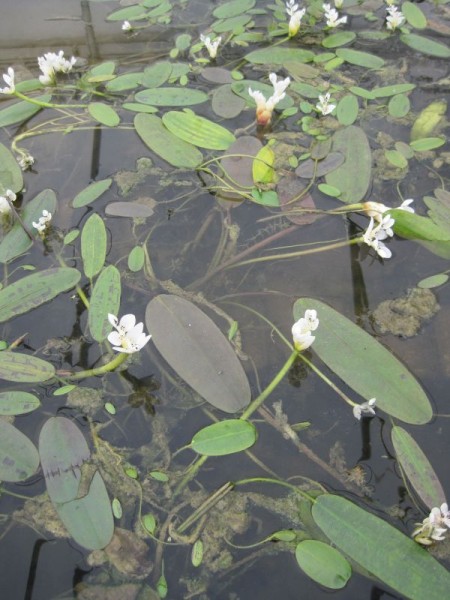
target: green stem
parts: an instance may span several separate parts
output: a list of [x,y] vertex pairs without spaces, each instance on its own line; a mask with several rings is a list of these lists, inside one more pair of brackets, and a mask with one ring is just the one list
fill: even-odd
[[60,105],[58,104],[44,102],[36,100],[25,95],[15,89],[14,94],[15,96],[30,103],[34,104],[43,108],[87,108],[87,105],[75,104]]
[[106,373],[114,370],[122,364],[127,358],[129,354],[121,352],[111,361],[103,366],[78,372],[65,377],[65,379],[72,380],[76,380],[81,379],[92,376],[102,375]]
[[258,397],[254,400],[251,403],[240,417],[241,420],[248,420],[251,415],[259,408],[264,401],[272,392],[278,385],[287,373],[295,361],[298,355],[299,354],[297,350],[294,350],[289,357],[286,362],[281,369],[274,378]]
[[312,496],[295,486],[287,482],[270,478],[262,477],[255,477],[251,478],[247,478],[233,483],[234,486],[244,485],[250,483],[259,482],[268,483],[272,483],[280,485],[288,488],[302,496],[305,499],[313,503],[316,501]]
[[310,361],[306,358],[303,354],[299,353],[299,358],[308,365],[308,367],[312,370],[348,404],[352,407],[357,406],[357,403],[354,402],[341,390],[321,371]]

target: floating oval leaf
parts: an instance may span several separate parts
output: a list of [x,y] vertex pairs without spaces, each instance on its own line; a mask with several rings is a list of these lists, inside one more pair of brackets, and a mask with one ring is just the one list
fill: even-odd
[[217,21],[212,25],[213,32],[217,33],[223,33],[228,32],[239,33],[243,32],[245,27],[252,19],[251,15],[240,15],[226,19]]
[[251,9],[255,4],[255,0],[232,0],[215,8],[212,15],[218,19],[228,18],[236,16],[241,14]]
[[84,271],[86,276],[91,279],[100,272],[105,262],[107,241],[106,229],[101,217],[94,212],[87,220],[82,230],[81,237],[81,252]]
[[391,116],[397,118],[401,118],[407,115],[410,109],[410,102],[408,97],[404,94],[399,94],[392,97],[389,102],[388,107],[388,111]]
[[230,71],[224,68],[220,67],[205,67],[201,72],[202,77],[208,81],[215,83],[224,84],[228,84],[234,81],[233,77]]
[[140,112],[152,114],[153,113],[155,113],[159,110],[155,107],[139,103],[135,103],[131,102],[132,103],[123,103],[122,108],[134,112]]
[[77,269],[66,267],[53,268],[29,275],[11,284],[0,290],[0,322],[4,322],[16,316],[27,312],[53,299],[60,293],[68,290],[75,286],[80,279],[81,275]]
[[420,7],[410,1],[402,2],[401,10],[408,23],[413,27],[417,29],[422,29],[426,28],[427,24],[427,20],[425,16]]
[[90,204],[100,197],[104,192],[110,188],[112,182],[112,178],[107,178],[90,184],[75,196],[75,197],[71,205],[75,208],[79,208]]
[[408,164],[408,162],[404,156],[400,152],[396,150],[385,150],[384,154],[387,160],[394,166],[401,169],[406,168]]
[[158,87],[160,88],[142,90],[135,95],[135,99],[139,102],[155,106],[190,106],[202,103],[208,100],[208,96],[204,91],[183,87],[178,87],[168,88]]
[[371,69],[381,69],[384,65],[384,60],[381,58],[372,54],[347,48],[340,48],[336,50],[336,54],[338,57],[351,64]]
[[339,122],[343,125],[351,125],[354,123],[358,116],[359,107],[357,98],[353,94],[349,94],[341,98],[337,106],[336,115]]
[[416,139],[409,144],[414,151],[419,152],[428,151],[440,147],[446,143],[446,138],[433,137],[429,138]]
[[52,378],[55,374],[55,369],[53,365],[36,357],[11,351],[2,351],[0,354],[0,379],[16,382],[29,383],[46,381]]
[[314,350],[325,364],[348,385],[366,400],[376,397],[378,407],[388,413],[408,423],[421,424],[428,422],[432,416],[432,407],[425,393],[419,383],[400,361],[375,339],[351,321],[323,302],[310,298],[301,298],[294,304],[294,319],[298,320],[304,313],[306,309],[317,309],[320,325],[315,334]]
[[161,61],[163,62],[158,62],[146,68],[144,71],[142,79],[142,85],[146,88],[156,88],[160,86],[166,82],[169,78],[171,74],[172,70],[172,64],[167,61]]
[[381,98],[393,96],[411,91],[416,88],[415,84],[406,83],[402,84],[397,84],[386,86],[373,88],[371,91],[372,96],[375,98]]
[[401,466],[412,486],[426,506],[430,509],[446,502],[444,490],[432,466],[424,453],[409,433],[399,426],[394,426],[391,434],[396,456]]
[[120,307],[121,289],[121,282],[120,273],[114,265],[108,265],[100,274],[93,288],[89,307],[88,322],[90,332],[92,336],[96,341],[103,342],[111,331],[111,326],[108,320],[108,314],[117,315]]
[[299,177],[310,179],[315,175],[317,177],[321,177],[331,172],[337,168],[343,163],[345,159],[344,155],[339,152],[330,152],[323,160],[315,161],[311,159],[307,159],[300,164],[295,171],[295,174]]
[[349,563],[339,551],[327,544],[320,541],[312,540],[306,540],[301,542],[297,545],[295,553],[296,559],[301,569],[316,582],[330,589],[341,589],[346,585],[351,575],[351,567]]
[[324,38],[322,42],[322,46],[326,48],[335,48],[346,44],[351,42],[356,38],[356,34],[351,31],[340,31],[342,32],[337,32],[329,35]]
[[196,567],[200,566],[203,560],[203,544],[202,540],[198,539],[194,544],[192,548],[191,557],[191,561],[193,566]]
[[[23,122],[27,120],[42,109],[40,105],[33,104],[27,101],[20,101],[0,110],[0,127],[5,127],[14,124]],[[34,98],[36,101],[46,103],[51,102],[51,95],[42,95]],[[18,191],[17,189],[12,191]]]
[[330,540],[338,548],[373,575],[400,593],[403,597],[415,600],[441,600],[447,596],[450,583],[450,573],[435,559],[415,542],[381,519],[360,508],[344,498],[329,494],[323,494],[316,499],[312,509],[312,514],[316,523]]
[[257,438],[257,432],[255,426],[248,421],[236,419],[222,421],[215,423],[200,430],[193,438],[191,444],[192,449],[199,454],[206,456],[222,456],[239,452],[247,449],[255,443]]
[[142,81],[143,73],[128,73],[119,76],[110,81],[106,82],[105,88],[110,92],[116,92],[134,89],[140,85]]
[[404,34],[400,35],[400,40],[408,46],[413,49],[426,55],[443,58],[450,58],[450,49],[448,46],[429,38],[410,33],[411,34]]
[[143,267],[145,262],[145,254],[144,249],[140,246],[135,246],[130,253],[128,257],[128,267],[132,272],[136,272],[140,271]]
[[191,112],[169,111],[163,115],[162,120],[167,129],[175,135],[185,141],[203,148],[219,150],[225,150],[234,142],[236,138],[230,131],[219,125],[203,117],[201,117]]
[[298,62],[303,63],[312,61],[314,58],[314,53],[308,50],[297,48],[270,47],[251,52],[244,57],[249,62],[256,64],[264,64],[268,65],[272,64],[277,65],[285,65],[286,62]]
[[4,195],[8,188],[17,194],[23,187],[23,180],[22,171],[17,161],[14,156],[7,147],[0,143],[0,195]]
[[203,156],[197,148],[174,135],[164,126],[161,119],[153,115],[143,114],[136,114],[134,121],[135,127],[137,132],[143,141],[148,147],[171,165],[176,167],[195,168],[203,161]]
[[266,145],[261,148],[254,160],[252,169],[253,181],[255,184],[262,183],[272,183],[275,176],[274,168],[273,167],[275,159],[275,153],[269,145]]
[[149,206],[142,203],[134,202],[112,202],[105,207],[105,211],[106,215],[111,216],[134,218],[148,218],[154,214],[154,210]]
[[16,391],[8,391],[0,393],[0,415],[6,415],[4,416],[25,414],[36,410],[40,405],[40,400],[34,395],[28,392]]
[[142,4],[136,4],[129,7],[118,9],[107,16],[107,21],[113,21],[136,20],[140,20],[145,18],[147,14],[146,10]]
[[148,304],[146,311],[146,326],[152,334],[152,339],[157,349],[180,377],[186,381],[195,391],[214,406],[226,412],[233,413],[245,407],[250,401],[250,388],[246,375],[229,342],[212,320],[193,304],[179,297],[171,295],[159,295]]
[[39,455],[37,450],[33,443],[21,432],[11,424],[0,418],[0,478],[2,481],[15,482],[22,481],[34,474],[39,465]]
[[360,202],[365,196],[369,187],[371,177],[372,159],[369,143],[366,135],[361,128],[352,125],[337,131],[333,137],[333,151],[342,153],[345,158],[344,163],[339,167],[326,175],[326,183],[331,186],[335,187],[341,191],[340,200],[349,203]]
[[441,274],[434,275],[426,278],[422,280],[417,284],[419,288],[431,289],[447,283],[449,276],[444,273],[439,273]]
[[88,105],[88,110],[93,119],[106,126],[111,127],[116,127],[120,122],[120,117],[112,107],[104,103],[98,102],[93,102]]

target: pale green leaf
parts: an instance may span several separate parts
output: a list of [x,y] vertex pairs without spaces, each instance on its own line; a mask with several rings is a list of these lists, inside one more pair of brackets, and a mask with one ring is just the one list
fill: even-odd
[[429,38],[411,33],[409,34],[404,34],[400,35],[400,40],[408,46],[413,49],[426,55],[441,58],[450,58],[450,49],[448,46]]
[[213,12],[213,16],[218,19],[230,18],[241,14],[247,11],[252,8],[255,4],[255,0],[231,0],[215,8]]
[[88,322],[89,328],[91,335],[96,341],[103,342],[111,331],[111,326],[108,320],[108,313],[117,316],[120,307],[121,289],[121,282],[120,273],[114,265],[107,265],[101,272],[95,283],[92,293],[89,307]]
[[191,448],[199,454],[206,456],[222,456],[240,452],[249,448],[256,442],[257,436],[257,432],[255,426],[248,421],[237,419],[232,419],[223,421],[217,422],[200,430],[193,438],[191,444]]
[[417,139],[411,142],[410,145],[413,150],[417,152],[429,151],[440,147],[446,143],[446,139],[438,137],[432,137],[426,138]]
[[0,414],[5,416],[26,414],[35,410],[40,406],[40,400],[34,395],[27,392],[15,391],[0,392]]
[[422,280],[417,284],[419,288],[430,289],[443,285],[448,281],[449,277],[446,273],[441,273],[426,278]]
[[42,382],[51,379],[55,374],[55,368],[51,363],[30,355],[5,350],[0,352],[0,379],[13,382],[29,383]]
[[397,118],[401,118],[407,115],[410,109],[410,101],[408,97],[404,94],[398,94],[391,98],[388,104],[388,111],[391,116]]
[[394,166],[401,169],[407,167],[408,163],[406,159],[401,153],[396,150],[385,150],[384,154],[387,160]]
[[[27,101],[20,101],[0,110],[0,127],[5,127],[17,123],[21,123],[29,119],[38,112],[42,110],[42,107]],[[51,95],[42,95],[34,98],[37,101],[47,103],[51,101]]]
[[173,111],[169,111],[162,116],[164,126],[172,133],[181,139],[194,145],[203,148],[219,150],[226,150],[236,139],[234,135],[227,129],[203,117],[201,117],[191,112]]
[[109,189],[112,183],[112,178],[108,178],[90,184],[75,196],[71,205],[75,208],[83,207],[93,202],[102,195],[105,191]]
[[190,106],[206,102],[208,99],[208,95],[204,92],[200,90],[183,87],[158,87],[153,89],[145,89],[135,94],[135,100],[141,103],[156,106]]
[[138,272],[143,268],[145,261],[145,254],[144,250],[142,246],[135,246],[131,251],[128,256],[128,267],[130,271],[134,272]]
[[116,127],[120,122],[120,118],[116,111],[110,106],[104,103],[100,102],[91,102],[88,106],[88,110],[92,118],[100,123],[109,127]]
[[0,195],[4,195],[8,188],[17,194],[23,188],[23,180],[22,171],[16,159],[9,149],[4,145],[0,143]]
[[351,42],[356,38],[356,34],[351,31],[342,31],[333,33],[325,37],[322,41],[322,45],[326,48],[334,48],[339,47]]
[[355,122],[358,116],[359,107],[357,98],[352,94],[348,94],[341,98],[337,106],[336,112],[336,116],[338,120],[341,124],[346,126],[351,125]]
[[268,65],[272,64],[277,65],[284,65],[289,61],[303,63],[312,61],[314,57],[314,53],[309,50],[298,48],[293,48],[281,47],[271,47],[253,51],[246,55],[245,58],[248,62],[255,64],[263,64]]
[[85,275],[91,279],[100,272],[104,264],[106,256],[107,242],[106,228],[102,219],[98,214],[94,213],[87,219],[82,230],[81,237],[81,253]]
[[343,59],[344,61],[354,65],[370,69],[381,69],[384,65],[384,60],[376,55],[352,49],[346,48],[337,48],[336,53],[337,57]]
[[413,3],[414,2],[406,1],[401,4],[401,11],[409,24],[413,27],[417,29],[425,29],[427,25],[427,20],[424,14],[418,5]]
[[339,551],[331,546],[320,541],[312,540],[304,540],[297,545],[295,553],[296,559],[301,569],[316,582],[330,589],[340,589],[344,587],[351,576],[351,567],[349,563]]

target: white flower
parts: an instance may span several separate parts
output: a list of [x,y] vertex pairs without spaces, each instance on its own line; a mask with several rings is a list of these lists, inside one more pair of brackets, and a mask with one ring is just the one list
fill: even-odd
[[360,420],[362,415],[368,416],[372,416],[376,414],[374,408],[376,401],[376,397],[369,400],[359,405],[355,405],[353,408],[353,414],[356,419]]
[[200,38],[203,43],[208,51],[209,54],[212,59],[215,59],[217,55],[217,51],[222,39],[221,36],[217,37],[214,41],[211,41],[210,37],[202,34],[201,33]]
[[266,99],[262,92],[257,90],[248,89],[248,93],[256,101],[256,115],[257,123],[261,125],[266,125],[270,122],[274,108],[285,96],[285,92],[290,82],[290,78],[288,77],[283,80],[281,78],[278,82],[276,73],[271,73],[269,77],[274,89],[272,96],[268,99]]
[[126,20],[122,24],[122,28],[121,26],[122,31],[129,32],[131,32],[133,29],[133,27],[130,22]]
[[34,164],[35,160],[33,156],[27,153],[21,156],[18,160],[18,162],[22,170],[24,170],[24,171],[28,169]]
[[396,6],[391,5],[386,8],[388,15],[386,18],[386,25],[387,29],[393,31],[399,27],[405,22],[405,18],[402,12],[398,10]]
[[7,85],[8,86],[4,88],[0,88],[0,93],[7,94],[13,94],[15,91],[15,83],[14,79],[15,79],[14,69],[10,66],[7,71],[7,74],[3,74],[3,78],[4,80]]
[[316,337],[311,335],[311,331],[315,331],[319,325],[319,321],[316,310],[306,310],[304,317],[300,318],[292,327],[292,333],[295,349],[298,351],[302,351],[311,346]]
[[324,11],[324,16],[327,21],[326,22],[327,26],[331,28],[335,28],[339,25],[347,22],[347,16],[339,18],[338,10],[331,8],[331,4],[323,4],[322,7]]
[[0,214],[9,214],[11,211],[11,205],[10,203],[15,201],[16,199],[16,194],[9,189],[7,189],[4,196],[0,196]]
[[363,241],[375,250],[380,257],[385,258],[390,258],[392,254],[388,247],[383,244],[382,240],[389,236],[389,232],[395,220],[390,219],[390,221],[385,223],[385,227],[382,227],[382,223],[380,223],[374,228],[374,220],[371,216],[369,225],[363,236]]
[[294,0],[289,0],[289,2],[286,2],[286,13],[290,16],[289,25],[289,37],[295,36],[299,30],[301,23],[301,21],[306,12],[305,8],[299,10],[299,5],[295,4]]
[[434,507],[430,512],[429,516],[424,519],[422,523],[416,525],[416,529],[414,530],[412,535],[417,542],[426,545],[431,545],[435,541],[441,541],[445,539],[444,535],[450,527],[450,512],[447,503],[443,503],[440,507]]
[[336,107],[336,105],[329,102],[331,97],[330,93],[328,93],[324,95],[326,96],[319,95],[319,101],[316,105],[316,108],[318,112],[325,116],[326,115],[330,114]]
[[132,314],[127,314],[122,317],[119,322],[118,318],[112,314],[108,314],[109,321],[116,331],[111,332],[108,336],[108,341],[113,345],[113,349],[119,352],[128,353],[135,353],[142,349],[150,339],[152,335],[146,335],[143,332],[143,323],[136,323],[136,317]]
[[47,53],[42,57],[38,57],[38,61],[39,67],[43,74],[38,78],[43,85],[54,85],[56,82],[56,74],[59,72],[66,73],[70,72],[77,59],[73,57],[69,60],[64,59],[64,51],[60,50],[58,54],[52,53]]
[[42,215],[39,219],[38,222],[33,222],[32,224],[33,226],[41,235],[44,234],[51,221],[52,217],[52,215],[49,211],[45,210],[43,210]]
[[383,217],[383,213],[392,209],[401,210],[406,212],[413,213],[416,211],[409,205],[415,200],[411,199],[408,199],[403,201],[401,205],[397,207],[388,207],[381,203],[369,201],[364,203],[363,206],[365,212],[369,217],[373,217],[376,221],[381,222]]

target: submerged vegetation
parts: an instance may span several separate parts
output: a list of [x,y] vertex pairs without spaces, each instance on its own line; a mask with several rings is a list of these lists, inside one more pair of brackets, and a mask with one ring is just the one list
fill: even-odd
[[[333,591],[352,585],[355,573],[412,600],[446,598],[450,584],[446,553],[450,524],[446,494],[418,434],[437,414],[419,375],[392,354],[381,335],[389,332],[404,339],[418,334],[439,311],[435,288],[447,285],[450,253],[450,204],[446,101],[450,27],[448,2],[319,2],[235,0],[215,4],[191,0],[145,0],[131,5],[112,7],[107,19],[129,43],[158,31],[170,46],[156,61],[132,54],[125,60],[86,61],[60,50],[38,57],[35,72],[26,77],[18,64],[6,68],[1,92],[0,196],[2,285],[0,291],[1,350],[0,355],[0,473],[2,498],[16,497],[18,505],[2,518],[5,533],[24,523],[44,536],[70,539],[83,548],[87,566],[96,567],[70,597],[101,598],[114,588],[121,598],[219,598],[257,561],[287,553],[296,559],[283,566],[282,582],[302,575]],[[383,430],[383,446],[398,470],[393,487],[402,487],[402,500],[383,499],[369,481],[365,464],[342,447],[360,428],[367,447],[369,427],[378,420]],[[75,136],[81,150],[93,146],[89,185],[79,184],[78,164],[65,148]],[[380,308],[370,311],[365,278],[376,280]],[[333,429],[333,447],[317,448],[313,433]],[[349,296],[343,274],[350,255],[353,310],[346,305]],[[411,253],[433,259],[431,272],[409,260]],[[46,493],[29,483],[43,476]],[[102,135],[109,154],[99,160]]]

